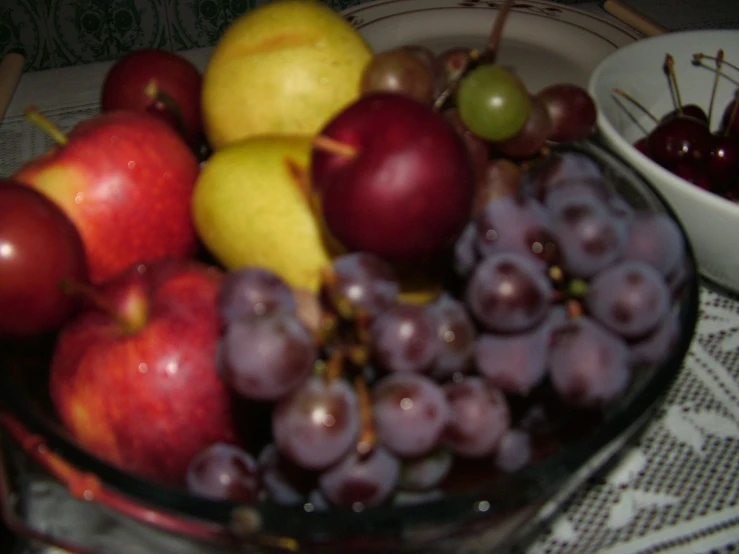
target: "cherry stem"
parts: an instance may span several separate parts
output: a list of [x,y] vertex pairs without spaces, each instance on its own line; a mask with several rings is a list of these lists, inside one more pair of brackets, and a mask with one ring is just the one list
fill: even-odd
[[358,399],[360,414],[360,430],[359,437],[356,448],[358,453],[362,456],[370,454],[375,447],[377,442],[377,437],[372,410],[371,396],[366,381],[362,376],[357,376],[354,381],[354,386]]
[[627,100],[631,103],[641,111],[652,119],[655,123],[659,123],[659,120],[645,107],[635,99],[627,93],[621,89],[617,88],[613,88],[612,92],[622,97]]
[[91,285],[74,280],[66,278],[60,281],[60,286],[66,294],[79,296],[88,300],[98,309],[106,314],[113,319],[120,328],[127,334],[132,333],[139,329],[143,326],[143,321],[134,321],[130,320],[124,316],[102,295]]
[[730,133],[730,129],[732,128],[734,122],[739,114],[739,87],[735,93],[732,107],[726,126],[724,130],[724,136],[728,137]]
[[667,73],[670,84],[676,103],[676,108],[679,115],[683,115],[683,106],[676,75],[674,68],[674,58],[668,53],[665,57],[664,66]]
[[513,0],[505,0],[497,15],[485,50],[483,54],[486,62],[493,63],[495,62],[500,45],[505,22],[513,6],[514,2]]
[[714,79],[710,98],[709,109],[707,116],[708,118],[709,126],[712,119],[712,115],[713,113],[718,83],[721,75],[723,62],[724,62],[724,53],[723,49],[719,49],[715,58],[716,70],[714,75]]
[[347,158],[354,158],[358,152],[356,148],[337,140],[323,135],[317,135],[313,140],[313,146],[315,149],[330,153]]
[[[707,55],[703,53],[693,53],[693,61],[699,63],[704,60],[714,61],[718,61],[716,57]],[[720,50],[722,59],[720,60],[723,64],[739,72],[739,66],[732,63],[723,59],[723,52],[724,51]]]
[[24,111],[24,116],[27,121],[43,130],[59,145],[64,146],[68,141],[68,137],[50,120],[33,106],[27,106]]
[[171,96],[160,89],[155,79],[151,79],[144,87],[144,93],[148,98],[152,100],[154,104],[161,103],[173,116],[177,124],[177,128],[183,136],[186,136],[186,129],[183,116],[179,106],[175,100]]

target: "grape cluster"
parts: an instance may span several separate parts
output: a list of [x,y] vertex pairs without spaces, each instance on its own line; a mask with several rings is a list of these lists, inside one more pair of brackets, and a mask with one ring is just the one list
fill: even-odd
[[565,405],[588,408],[601,407],[623,394],[639,366],[665,360],[680,332],[674,300],[686,275],[687,259],[682,234],[674,221],[662,213],[636,211],[612,190],[598,165],[584,154],[571,152],[549,155],[522,172],[515,193],[497,195],[482,206],[449,253],[452,274],[444,291],[430,303],[412,303],[404,299],[393,267],[374,255],[358,252],[341,255],[324,272],[320,294],[303,296],[265,268],[249,267],[229,272],[221,288],[220,310],[224,325],[218,361],[223,380],[245,401],[268,405],[272,430],[258,453],[218,444],[192,461],[187,485],[193,494],[243,501],[266,497],[280,504],[310,504],[315,509],[337,506],[357,510],[391,501],[406,502],[409,494],[441,490],[458,461],[474,460],[500,471],[514,471],[532,461],[532,437],[511,406],[546,388]]
[[484,166],[490,160],[489,151],[512,158],[526,158],[536,155],[548,142],[565,143],[586,138],[593,130],[596,119],[596,106],[586,90],[574,84],[554,84],[532,95],[517,75],[510,69],[495,63],[491,52],[455,47],[436,55],[428,48],[418,45],[406,45],[375,55],[365,70],[361,86],[362,93],[391,92],[408,96],[442,111],[464,135],[474,155]]
[[714,60],[716,64],[711,103],[708,107],[708,113],[698,104],[682,104],[676,77],[673,67],[674,62],[670,54],[666,55],[664,67],[669,79],[669,83],[677,102],[676,108],[659,118],[648,112],[643,106],[619,89],[614,91],[628,99],[653,119],[656,125],[648,134],[634,144],[637,149],[667,170],[701,188],[732,200],[739,200],[739,95],[731,100],[725,108],[717,126],[712,130],[712,115],[714,99],[719,80],[723,77],[734,83],[722,70],[725,65],[739,72],[738,67],[723,59],[723,53],[720,49],[715,57],[699,53],[694,54],[694,64],[700,65],[706,60]]

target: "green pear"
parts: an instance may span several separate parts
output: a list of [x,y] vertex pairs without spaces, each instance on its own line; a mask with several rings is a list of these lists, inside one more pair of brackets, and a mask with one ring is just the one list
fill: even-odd
[[197,180],[192,199],[193,219],[198,233],[206,248],[228,269],[254,265],[271,269],[293,286],[316,291],[320,286],[320,269],[330,264],[332,255],[319,218],[315,216],[307,181],[312,141],[311,136],[283,135],[263,135],[244,140],[227,146],[215,152],[205,164]]
[[243,138],[260,134],[316,134],[334,115],[359,97],[362,72],[372,56],[372,51],[362,36],[336,12],[318,0],[276,0],[249,11],[233,21],[216,44],[204,73],[202,99],[204,126],[210,144],[215,150]]

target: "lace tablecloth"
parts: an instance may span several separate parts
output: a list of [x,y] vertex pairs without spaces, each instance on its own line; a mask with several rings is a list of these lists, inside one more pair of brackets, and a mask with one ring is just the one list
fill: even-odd
[[[679,376],[669,392],[663,408],[639,441],[606,476],[590,482],[570,499],[564,511],[530,548],[528,554],[722,554],[739,551],[739,377],[739,299],[703,285],[701,292],[701,311],[697,333]],[[33,103],[64,130],[97,112],[97,98],[108,63],[97,64],[26,74],[21,81],[0,131],[0,176],[9,176],[21,162],[48,149],[52,142],[44,133],[25,122],[21,114],[25,106]],[[200,67],[204,67],[210,50],[202,49],[185,53]],[[57,514],[64,519],[69,519],[69,514]]]

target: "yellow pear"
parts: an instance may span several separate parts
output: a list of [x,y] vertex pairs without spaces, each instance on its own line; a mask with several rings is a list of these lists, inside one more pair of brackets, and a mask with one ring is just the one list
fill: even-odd
[[315,216],[306,190],[312,138],[308,136],[264,135],[234,143],[215,152],[205,164],[197,180],[192,199],[193,219],[200,238],[209,251],[228,269],[251,265],[261,266],[272,270],[293,286],[316,291],[320,283],[320,269],[330,264],[331,254],[324,238],[321,224]]
[[371,49],[360,34],[337,13],[318,0],[276,0],[247,12],[232,22],[216,45],[204,73],[202,104],[205,131],[212,148],[218,149],[234,141],[258,134],[315,134],[339,111],[359,97],[361,74],[372,55]]

